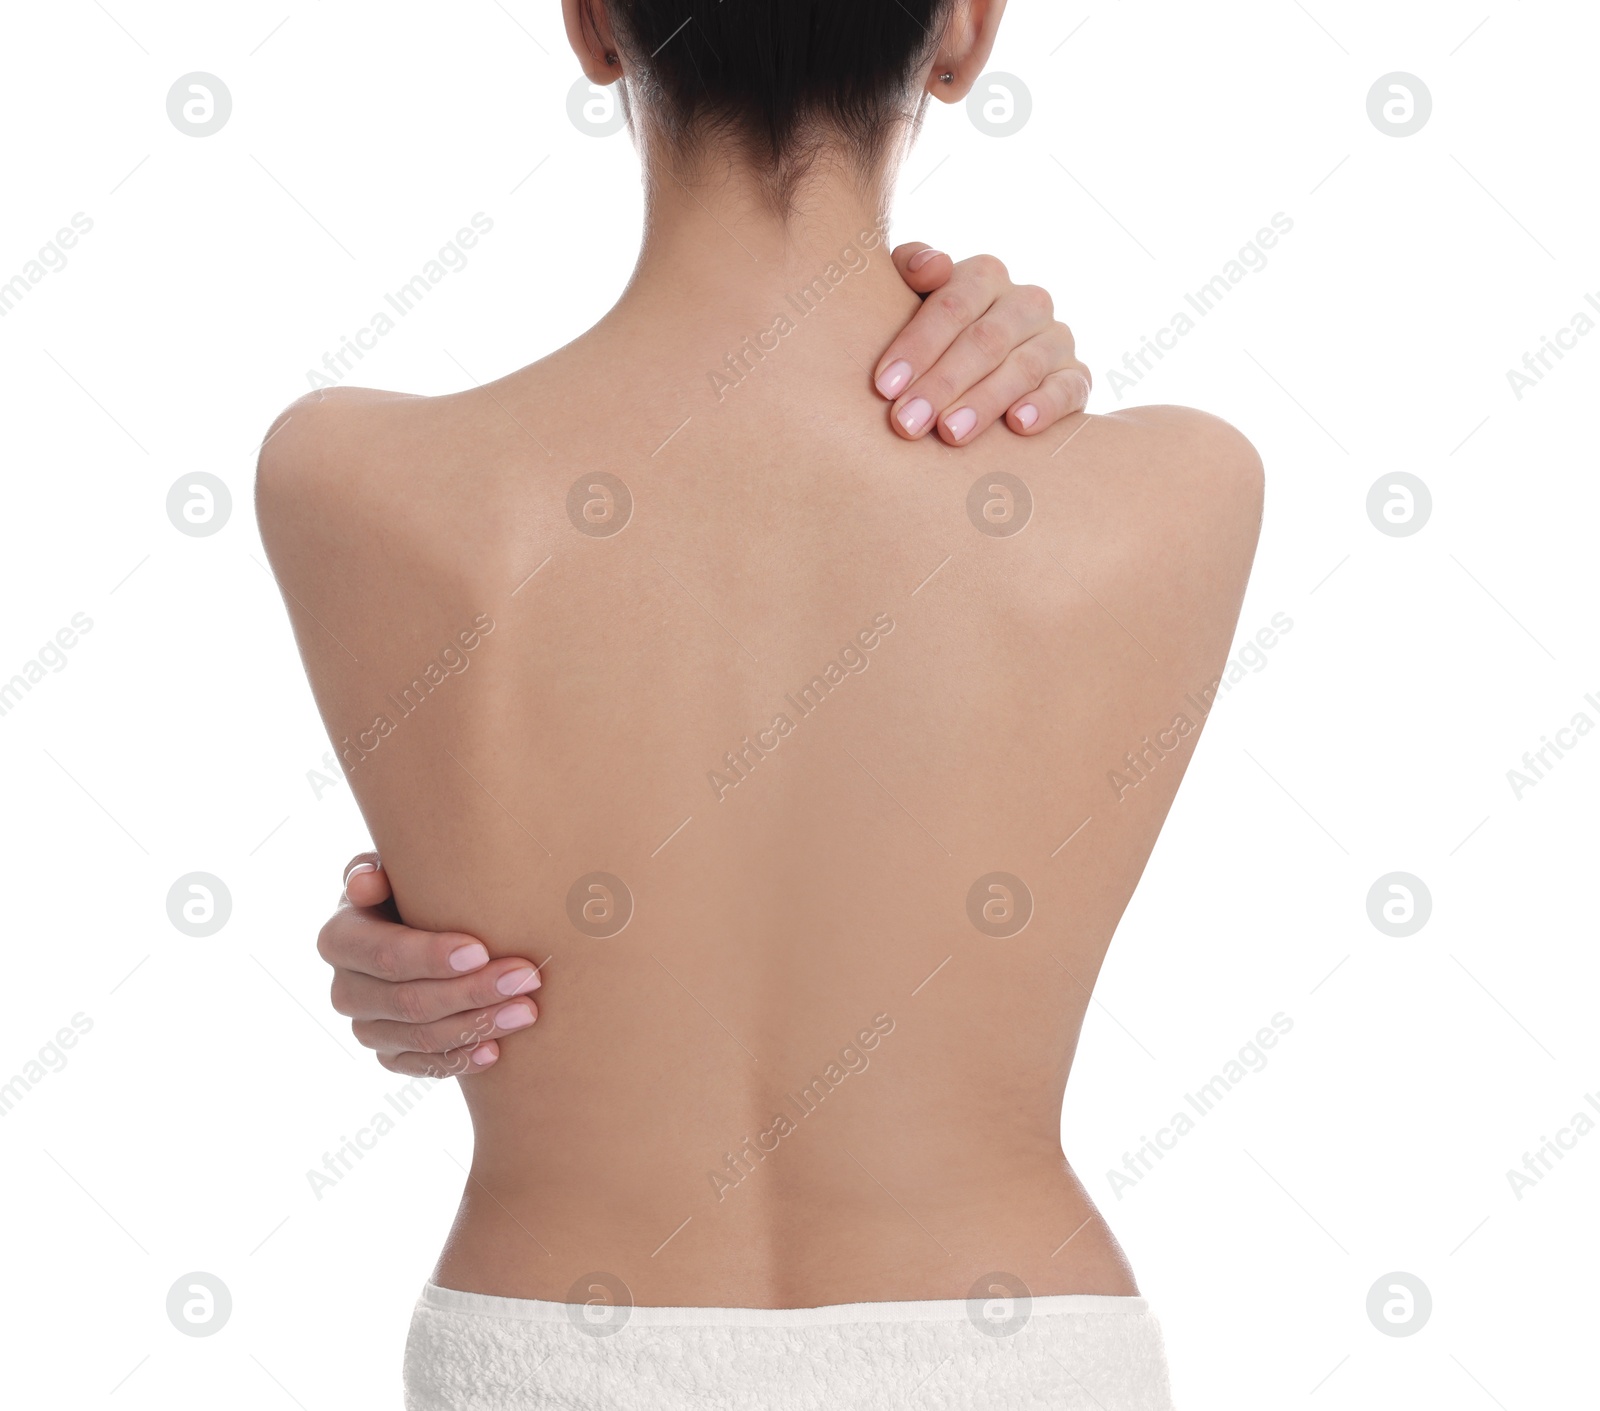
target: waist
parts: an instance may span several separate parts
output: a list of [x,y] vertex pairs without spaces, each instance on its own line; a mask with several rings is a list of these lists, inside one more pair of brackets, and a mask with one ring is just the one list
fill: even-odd
[[1030,1297],[1076,1294],[1132,1295],[1138,1291],[1114,1237],[1061,1155],[988,1163],[972,1154],[959,1170],[926,1168],[877,1146],[856,1150],[840,1142],[786,1166],[751,1166],[740,1176],[708,1171],[698,1185],[683,1187],[649,1170],[620,1175],[597,1166],[586,1182],[550,1181],[476,1163],[435,1279],[447,1287],[509,1297],[583,1303],[589,1299],[585,1277],[601,1271],[631,1306],[792,1308],[825,1305],[964,1299],[978,1280],[1000,1270]]
[[1140,1295],[1057,1295],[1033,1296],[997,1277],[986,1279],[965,1299],[883,1301],[784,1308],[709,1306],[639,1306],[617,1298],[617,1290],[598,1279],[585,1287],[591,1297],[580,1303],[492,1296],[427,1283],[418,1304],[432,1311],[534,1324],[573,1325],[595,1336],[608,1336],[631,1324],[637,1328],[727,1327],[777,1329],[895,1323],[970,1323],[988,1336],[1014,1333],[1030,1318],[1072,1314],[1084,1317],[1142,1319],[1150,1312],[1148,1302]]

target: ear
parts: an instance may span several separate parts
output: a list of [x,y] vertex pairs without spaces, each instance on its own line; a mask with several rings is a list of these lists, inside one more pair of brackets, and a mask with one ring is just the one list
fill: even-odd
[[565,26],[569,42],[584,72],[593,84],[602,86],[609,85],[624,75],[605,0],[562,0]]
[[987,66],[1007,0],[955,0],[924,86],[927,93],[946,103],[957,103],[966,98]]

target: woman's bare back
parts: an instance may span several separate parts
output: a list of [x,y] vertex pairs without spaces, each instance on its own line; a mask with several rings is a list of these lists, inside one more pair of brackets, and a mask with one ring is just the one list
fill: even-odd
[[344,391],[297,404],[267,443],[259,484],[260,519],[320,705],[410,924],[480,936],[494,953],[545,956],[537,1028],[464,1088],[477,1133],[473,1170],[436,1282],[486,1293],[583,1302],[582,1276],[610,1273],[638,1304],[780,1306],[966,1296],[980,1276],[1004,1270],[1038,1293],[1134,1293],[1122,1254],[1071,1171],[1058,1140],[1063,1091],[1095,977],[1184,771],[1229,646],[1259,526],[1261,468],[1247,441],[1215,419],[1170,407],[1071,419],[1056,435],[1028,441],[996,429],[962,451],[891,437],[862,369],[911,296],[863,275],[754,359],[740,339],[769,324],[760,292],[709,313],[691,297],[634,300],[556,356],[479,390],[433,400]]

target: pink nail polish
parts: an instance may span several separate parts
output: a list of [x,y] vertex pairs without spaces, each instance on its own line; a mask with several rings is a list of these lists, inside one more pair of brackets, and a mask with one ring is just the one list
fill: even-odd
[[512,1030],[527,1026],[534,1022],[534,1016],[531,1007],[523,1002],[504,1006],[495,1016],[495,1026],[502,1030]]
[[1029,429],[1036,423],[1039,417],[1038,409],[1031,404],[1025,404],[1016,410],[1015,415],[1017,421],[1025,429]]
[[361,874],[368,872],[377,872],[380,864],[372,863],[361,863],[352,867],[345,876],[343,885],[347,899],[349,885],[352,879]]
[[493,1063],[498,1056],[497,1052],[486,1046],[481,1046],[473,1050],[471,1060],[474,1066],[483,1067]]
[[486,948],[480,943],[474,943],[460,947],[450,953],[448,958],[451,968],[458,972],[465,972],[477,969],[488,962],[489,956]]
[[977,413],[969,408],[962,408],[945,418],[945,425],[951,436],[958,441],[970,434],[977,422]]
[[541,981],[536,969],[524,968],[507,972],[496,981],[496,988],[499,993],[508,997],[530,992],[540,986]]
[[932,260],[944,252],[930,249],[918,253],[908,261],[908,271],[915,272],[919,270]]
[[912,374],[911,364],[904,360],[897,360],[886,368],[877,381],[876,385],[881,395],[888,399],[894,399],[909,384]]
[[929,422],[933,415],[933,407],[926,399],[918,397],[911,402],[899,413],[898,419],[901,425],[908,434],[914,435],[920,432]]

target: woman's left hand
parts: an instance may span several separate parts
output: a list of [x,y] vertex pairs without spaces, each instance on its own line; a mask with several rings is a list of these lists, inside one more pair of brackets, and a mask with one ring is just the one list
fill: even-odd
[[896,247],[891,257],[908,286],[925,297],[922,307],[886,351],[872,374],[875,386],[892,403],[890,424],[905,439],[917,439],[933,429],[948,446],[966,445],[1001,417],[1017,435],[1035,435],[1086,406],[1091,383],[1089,368],[1077,359],[1071,329],[1055,320],[1052,296],[1039,286],[1014,286],[1004,265],[993,256],[981,255],[958,263],[924,244],[913,242]]

